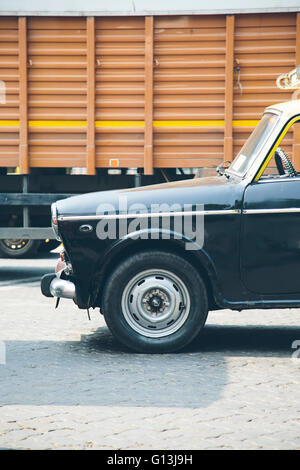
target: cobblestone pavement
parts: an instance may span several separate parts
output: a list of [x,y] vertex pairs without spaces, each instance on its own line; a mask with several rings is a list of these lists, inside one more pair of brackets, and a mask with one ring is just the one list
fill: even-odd
[[121,348],[111,336],[97,310],[91,311],[91,320],[70,301],[62,301],[58,309],[54,310],[54,301],[41,296],[38,280],[43,272],[52,271],[57,257],[53,255],[43,259],[16,261],[0,260],[0,448],[19,449],[294,449],[300,449],[299,401],[300,361],[297,357],[300,350],[300,310],[245,311],[240,313],[227,311],[211,313],[206,326],[199,338],[186,350],[176,354],[155,355],[133,354]]

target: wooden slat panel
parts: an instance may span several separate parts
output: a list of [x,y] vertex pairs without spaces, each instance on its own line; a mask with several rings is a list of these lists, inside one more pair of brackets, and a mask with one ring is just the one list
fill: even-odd
[[[296,13],[287,14],[245,15],[237,15],[235,21],[235,64],[234,89],[234,111],[233,118],[237,120],[242,119],[260,119],[265,107],[273,104],[290,100],[292,92],[279,90],[276,85],[276,78],[281,74],[289,71],[295,67],[296,27]],[[237,141],[237,131],[235,129],[234,156],[251,133],[251,128],[247,134],[243,128],[240,133]],[[240,73],[236,70],[239,65]],[[288,143],[288,150],[291,150]]]
[[[19,122],[19,50],[18,45],[19,41],[18,22],[18,18],[12,18],[0,17],[0,77],[2,89],[1,89],[0,112],[0,120],[16,120]],[[15,127],[0,126],[0,167],[16,167],[19,162],[19,125]]]
[[[267,105],[290,99],[291,93],[276,89],[276,76],[292,69],[299,62],[300,20],[295,13],[237,15],[229,20],[225,15],[157,17],[153,20],[153,52],[149,46],[145,17],[127,17],[90,19],[70,17],[60,18],[28,17],[27,22],[28,49],[24,40],[19,49],[18,22],[17,18],[0,18],[0,78],[6,85],[6,104],[0,104],[0,166],[17,166],[19,154],[23,162],[21,171],[28,172],[30,166],[87,167],[87,172],[93,174],[96,168],[109,166],[111,158],[118,161],[120,167],[144,167],[145,173],[151,173],[154,167],[213,167],[224,159],[236,154],[253,128],[232,126],[232,120],[258,120]],[[285,143],[289,153],[294,147],[294,162],[300,165],[300,139],[296,133],[293,141],[289,134]],[[238,58],[241,69],[239,87],[236,68],[232,79],[232,59],[236,67]],[[25,102],[28,94],[28,114],[25,120]],[[19,58],[22,71],[24,79],[19,81]],[[29,161],[23,156],[28,145]],[[200,121],[199,125],[188,125],[190,121]],[[25,121],[29,122],[27,142]],[[234,36],[234,57],[232,53],[233,32]],[[25,68],[26,49],[29,56]],[[179,121],[174,127],[167,124]],[[211,125],[212,121],[220,121],[217,125]],[[153,53],[154,72],[151,65]],[[153,157],[150,151],[153,144]],[[149,149],[150,156],[144,150]]]
[[96,167],[110,167],[110,159],[119,161],[119,167],[123,168],[132,167],[143,167],[144,161],[144,128],[121,128],[96,128]]
[[[86,167],[88,161],[92,163],[89,172],[93,172],[92,148],[87,146],[87,134],[91,135],[91,123],[94,119],[91,108],[87,109],[88,97],[93,101],[91,97],[93,84],[91,70],[94,64],[88,64],[92,54],[93,42],[88,43],[87,26],[91,23],[85,18],[28,18],[28,37],[29,41],[28,52],[29,67],[28,71],[29,85],[29,121],[85,121],[85,128],[72,131],[72,129],[59,127],[48,127],[46,123],[42,128],[29,126],[29,137],[30,163],[31,167]],[[89,85],[87,85],[87,75],[89,79]]]
[[[145,111],[145,18],[95,18],[96,38],[96,121],[138,121],[145,122],[146,116]],[[111,159],[121,167],[144,167],[144,128],[138,129],[134,127],[114,128],[101,129],[96,126],[96,166],[109,167]],[[149,120],[146,125],[149,130]]]
[[223,158],[224,133],[222,127],[218,128],[170,128],[154,128],[154,167],[168,168],[185,167],[199,167],[199,161],[203,162],[203,166],[210,167],[215,167]]
[[285,15],[237,15],[235,31],[235,66],[240,65],[240,75],[235,71],[234,104],[234,119],[258,119],[267,105],[289,100],[291,96],[291,92],[283,92],[276,87],[276,79],[280,74],[290,70],[294,67],[295,57],[296,25],[296,14],[287,14]]
[[[189,120],[224,120],[225,72],[226,30],[226,21],[225,16],[193,17],[157,17],[154,21],[154,119],[160,121]],[[172,128],[155,129],[154,138],[154,167],[184,167],[213,166],[216,161],[220,162],[223,158],[223,126],[219,129],[209,128],[193,128],[191,134],[187,128],[175,128],[174,132]],[[195,133],[199,134],[195,145]]]
[[[29,119],[64,119],[81,120],[87,118],[87,82],[86,78],[87,62],[86,20],[81,18],[29,18],[28,23],[28,35],[29,41],[28,46],[29,74]],[[74,87],[74,78],[76,82]]]

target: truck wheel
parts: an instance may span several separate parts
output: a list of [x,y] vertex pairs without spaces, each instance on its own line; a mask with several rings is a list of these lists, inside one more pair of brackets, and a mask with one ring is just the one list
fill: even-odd
[[36,253],[40,245],[40,240],[4,239],[0,239],[0,256],[4,258],[28,258],[33,257]]
[[107,325],[114,336],[122,343],[134,351],[146,353],[162,353],[178,351],[191,342],[203,327],[207,318],[208,308],[207,292],[204,282],[195,268],[180,256],[170,253],[155,251],[147,251],[135,255],[121,263],[110,276],[104,288],[102,303],[102,310]]

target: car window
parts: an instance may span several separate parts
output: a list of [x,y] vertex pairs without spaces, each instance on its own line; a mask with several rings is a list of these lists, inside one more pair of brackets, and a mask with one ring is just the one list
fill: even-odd
[[268,112],[263,115],[261,120],[248,139],[236,157],[233,161],[228,170],[241,176],[244,176],[252,165],[265,142],[273,130],[279,119],[279,117],[272,113]]
[[[295,138],[298,139],[300,135],[300,122],[295,122],[291,127],[285,135],[280,143],[278,148],[282,150],[292,165],[296,173],[299,175],[300,168],[298,160],[294,155],[295,149],[294,142]],[[286,161],[282,161],[283,165],[284,174],[280,174],[278,166],[276,163],[275,152],[274,154],[268,163],[261,176],[260,179],[272,178],[278,178],[278,176],[281,178],[286,178],[290,176],[289,172],[286,170],[290,169],[286,167]]]

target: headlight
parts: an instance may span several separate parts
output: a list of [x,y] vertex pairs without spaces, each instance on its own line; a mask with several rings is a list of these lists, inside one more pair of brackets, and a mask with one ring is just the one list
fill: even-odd
[[53,203],[51,206],[51,212],[52,226],[56,236],[56,239],[59,241],[61,241],[61,239],[59,235],[58,226],[57,210],[56,203]]

